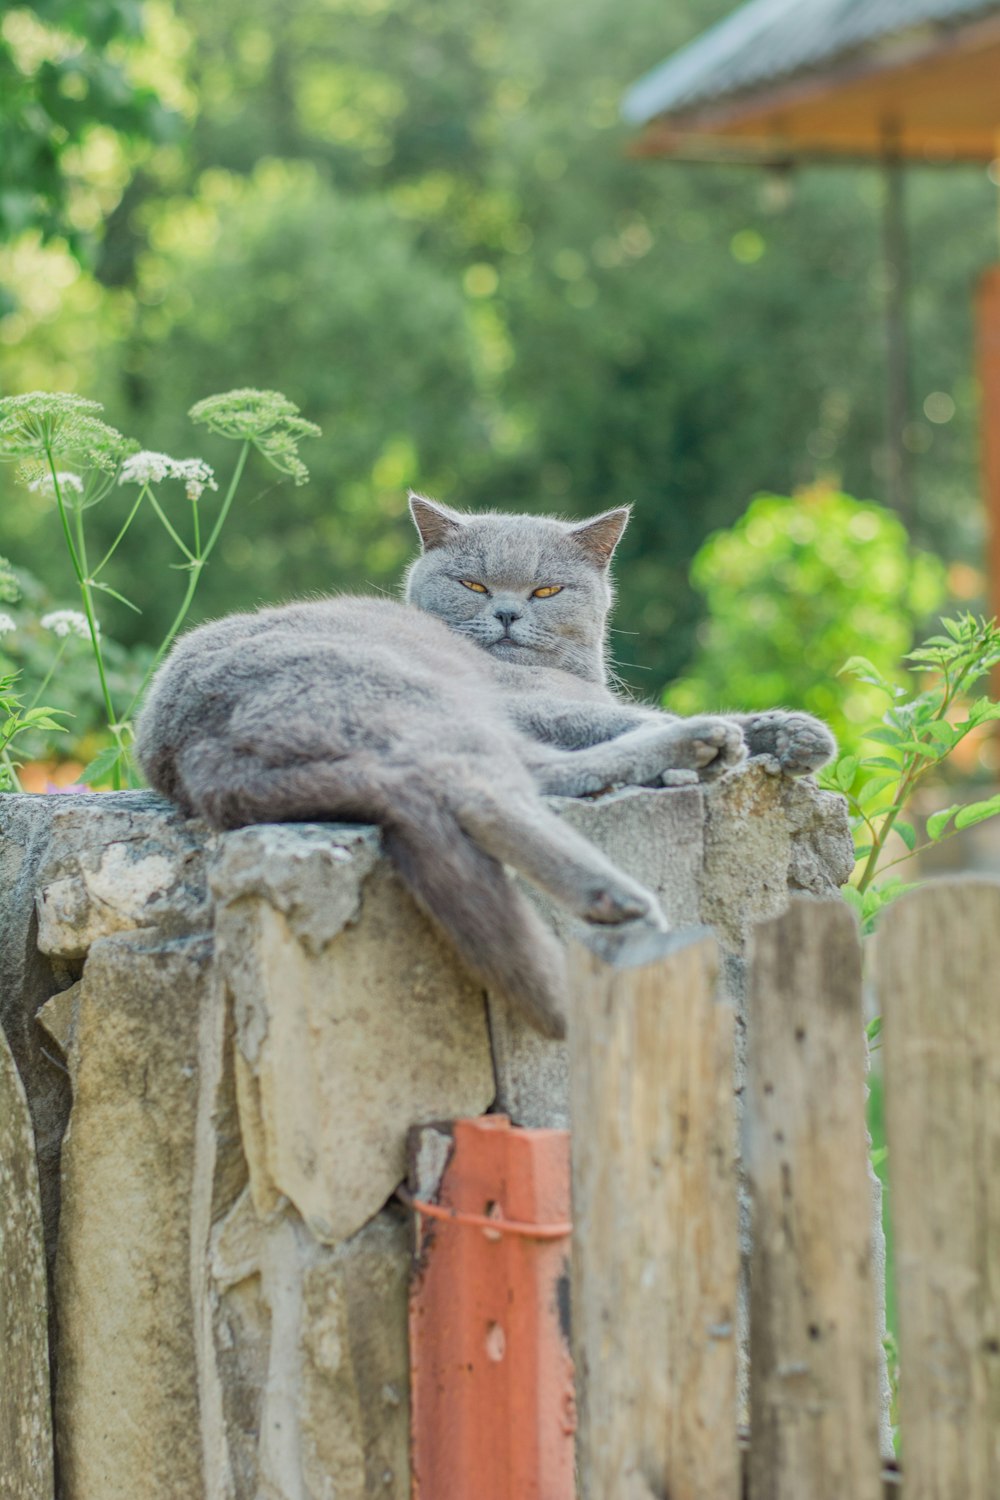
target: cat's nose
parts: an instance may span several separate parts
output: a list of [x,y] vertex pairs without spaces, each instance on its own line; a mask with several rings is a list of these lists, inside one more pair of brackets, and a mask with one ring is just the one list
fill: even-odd
[[509,633],[510,626],[512,622],[521,618],[521,611],[509,609],[494,609],[494,615],[503,625],[505,633]]

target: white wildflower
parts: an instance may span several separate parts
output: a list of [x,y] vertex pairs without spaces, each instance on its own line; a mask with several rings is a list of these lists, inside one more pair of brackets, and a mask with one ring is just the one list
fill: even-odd
[[199,458],[191,458],[173,462],[171,477],[184,480],[188,499],[197,501],[206,488],[217,491],[218,487],[214,477],[214,472],[209,465]]
[[73,635],[86,640],[90,640],[90,628],[86,617],[83,613],[71,610],[58,610],[49,613],[42,617],[40,623],[42,627],[60,637]]
[[159,483],[168,478],[181,480],[185,483],[187,497],[193,501],[198,500],[206,488],[218,490],[212,468],[200,458],[177,460],[165,454],[143,450],[128,459],[123,464],[119,483]]
[[17,626],[15,621],[11,615],[5,612],[0,612],[0,637],[16,630]]
[[[64,493],[71,491],[82,495],[84,487],[82,480],[74,472],[57,472],[57,478],[60,490]],[[39,476],[28,484],[29,492],[38,493],[50,498],[55,495],[55,486],[51,472]]]
[[144,450],[129,456],[122,465],[119,484],[131,483],[144,484],[152,482],[159,482],[170,476],[174,461],[166,454]]

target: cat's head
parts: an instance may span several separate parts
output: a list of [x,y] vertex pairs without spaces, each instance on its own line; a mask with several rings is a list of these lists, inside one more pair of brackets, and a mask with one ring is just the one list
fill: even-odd
[[580,523],[527,515],[461,514],[419,495],[411,494],[410,509],[422,542],[422,553],[409,569],[406,584],[406,601],[436,616],[502,661],[557,667],[589,680],[603,681],[606,620],[613,599],[608,566],[629,517],[629,507],[620,507]]

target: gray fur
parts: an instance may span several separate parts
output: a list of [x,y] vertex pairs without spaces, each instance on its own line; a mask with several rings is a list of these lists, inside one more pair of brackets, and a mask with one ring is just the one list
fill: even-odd
[[[407,604],[346,596],[231,616],[194,630],[179,641],[154,681],[138,727],[137,755],[152,786],[221,829],[257,822],[341,818],[380,824],[402,880],[484,982],[514,998],[542,1031],[558,1036],[564,1030],[565,986],[561,948],[504,873],[506,864],[588,922],[663,921],[654,898],[548,810],[538,792],[583,795],[616,783],[655,785],[719,775],[750,752],[765,754],[775,769],[799,773],[823,762],[833,750],[828,730],[805,715],[678,718],[621,700],[606,686],[605,633],[612,597],[607,568],[629,513],[619,508],[584,523],[505,515],[464,516],[415,495],[410,504],[425,549],[407,574]],[[536,589],[557,586],[560,592],[539,599]]]

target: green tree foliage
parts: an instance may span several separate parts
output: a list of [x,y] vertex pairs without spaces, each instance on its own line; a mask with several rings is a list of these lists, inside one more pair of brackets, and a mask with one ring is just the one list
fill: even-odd
[[[616,653],[627,681],[651,695],[690,661],[705,603],[687,582],[691,559],[709,533],[733,524],[756,491],[790,492],[825,476],[854,493],[883,494],[883,357],[878,174],[849,168],[772,174],[636,160],[617,108],[627,83],[732,8],[730,0],[629,0],[540,6],[529,0],[212,0],[156,0],[159,75],[190,94],[191,131],[184,149],[151,152],[105,219],[98,283],[84,275],[0,325],[11,388],[69,387],[101,397],[111,420],[150,447],[177,451],[176,413],[215,387],[278,386],[323,425],[309,489],[296,490],[257,470],[266,491],[241,506],[199,595],[206,613],[309,589],[394,587],[413,540],[402,502],[408,483],[458,505],[512,507],[579,515],[630,500],[636,513],[620,551]],[[982,171],[959,168],[910,176],[915,276],[912,453],[924,541],[974,564],[980,553],[968,294],[978,268],[995,257],[995,193]],[[0,540],[51,583],[39,515],[21,494],[3,490]],[[154,599],[143,618],[115,624],[124,640],[152,639],[165,625]],[[134,567],[147,565],[135,531]]]
[[[453,493],[461,483],[462,464],[484,447],[477,354],[460,285],[420,252],[417,234],[383,197],[340,195],[310,164],[263,163],[248,180],[222,173],[204,183],[196,205],[166,205],[151,228],[152,249],[143,257],[141,287],[158,289],[156,301],[139,306],[124,352],[129,372],[129,398],[108,403],[117,419],[156,434],[156,445],[179,453],[187,440],[184,410],[201,395],[237,381],[294,390],[297,403],[320,423],[326,436],[310,452],[311,485],[295,490],[258,465],[259,486],[250,490],[221,546],[222,566],[204,580],[215,611],[312,589],[356,588],[393,583],[414,545],[405,505],[408,485]],[[151,563],[166,540],[137,538],[135,556]],[[115,385],[111,363],[101,389]]]
[[[694,559],[692,581],[705,600],[708,618],[699,631],[699,647],[684,679],[667,692],[666,705],[681,713],[713,711],[727,707],[758,711],[779,705],[809,710],[830,723],[845,749],[855,746],[869,724],[882,718],[884,683],[900,680],[900,661],[912,645],[915,631],[944,601],[944,569],[934,556],[911,551],[904,528],[889,510],[830,490],[816,489],[796,497],[758,496],[735,527],[709,537]],[[867,656],[872,674],[847,686],[837,678],[844,661]]]
[[87,237],[70,209],[74,178],[81,170],[79,151],[88,136],[99,126],[132,139],[163,140],[175,135],[177,122],[152,87],[137,85],[128,72],[128,48],[143,35],[143,11],[137,0],[41,0],[33,6],[0,4],[0,161],[3,165],[3,183],[0,192],[0,241],[34,228],[45,240],[59,234],[77,255],[86,248]]

